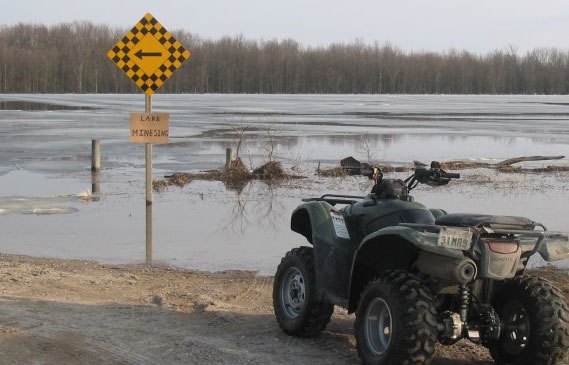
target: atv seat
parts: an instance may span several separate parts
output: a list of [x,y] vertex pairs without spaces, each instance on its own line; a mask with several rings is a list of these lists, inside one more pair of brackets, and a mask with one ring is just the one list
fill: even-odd
[[450,214],[441,216],[436,219],[435,224],[446,226],[457,226],[461,227],[476,226],[480,225],[484,223],[492,228],[501,229],[530,230],[534,230],[536,223],[526,218],[509,216],[500,216],[477,214],[466,214],[458,213],[456,214]]

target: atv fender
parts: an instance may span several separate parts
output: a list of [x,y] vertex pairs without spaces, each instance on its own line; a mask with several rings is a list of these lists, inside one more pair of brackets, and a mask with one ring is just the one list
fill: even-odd
[[419,231],[409,227],[399,226],[393,226],[382,229],[370,234],[364,238],[355,253],[352,264],[349,288],[348,309],[350,313],[356,310],[360,295],[364,289],[366,284],[384,271],[400,269],[409,271],[418,259],[420,252],[427,252],[437,257],[442,257],[460,260],[465,258],[464,254],[460,251],[437,246],[438,234]]
[[556,237],[548,237],[542,242],[538,251],[545,261],[549,262],[562,260],[569,259],[569,239],[567,234]]
[[[319,294],[319,300],[329,303],[346,307],[348,302],[349,281],[354,252],[357,248],[358,242],[349,238],[339,237],[344,235],[337,232],[332,217],[333,213],[338,213],[338,216],[342,216],[341,211],[336,211],[334,207],[325,201],[313,201],[301,205],[294,210],[291,219],[291,229],[305,237],[314,247],[314,251],[316,278],[316,289]],[[341,219],[346,229],[350,232],[348,224]]]
[[330,238],[332,233],[331,229],[327,226],[327,222],[330,218],[330,211],[334,210],[333,206],[326,202],[320,201],[315,201],[302,204],[293,211],[291,218],[291,230],[302,235],[312,244],[314,244],[314,234],[317,238],[321,237],[326,238]]

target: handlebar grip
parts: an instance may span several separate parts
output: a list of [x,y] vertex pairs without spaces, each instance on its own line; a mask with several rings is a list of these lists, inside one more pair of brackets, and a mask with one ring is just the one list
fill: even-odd
[[454,177],[454,179],[458,179],[460,178],[460,174],[456,173],[447,173],[446,172],[445,177],[453,179]]

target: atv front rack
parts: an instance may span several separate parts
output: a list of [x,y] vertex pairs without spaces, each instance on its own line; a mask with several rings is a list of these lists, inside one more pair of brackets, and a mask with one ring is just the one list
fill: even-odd
[[303,202],[320,201],[324,201],[334,206],[334,205],[339,204],[343,204],[350,205],[362,200],[366,198],[362,196],[347,195],[325,194],[320,197],[306,198],[302,199]]

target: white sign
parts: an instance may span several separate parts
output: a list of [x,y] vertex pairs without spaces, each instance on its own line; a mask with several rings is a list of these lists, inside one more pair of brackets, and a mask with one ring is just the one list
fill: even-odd
[[351,239],[350,238],[345,222],[344,218],[342,214],[338,212],[331,211],[330,213],[336,236],[339,238]]

